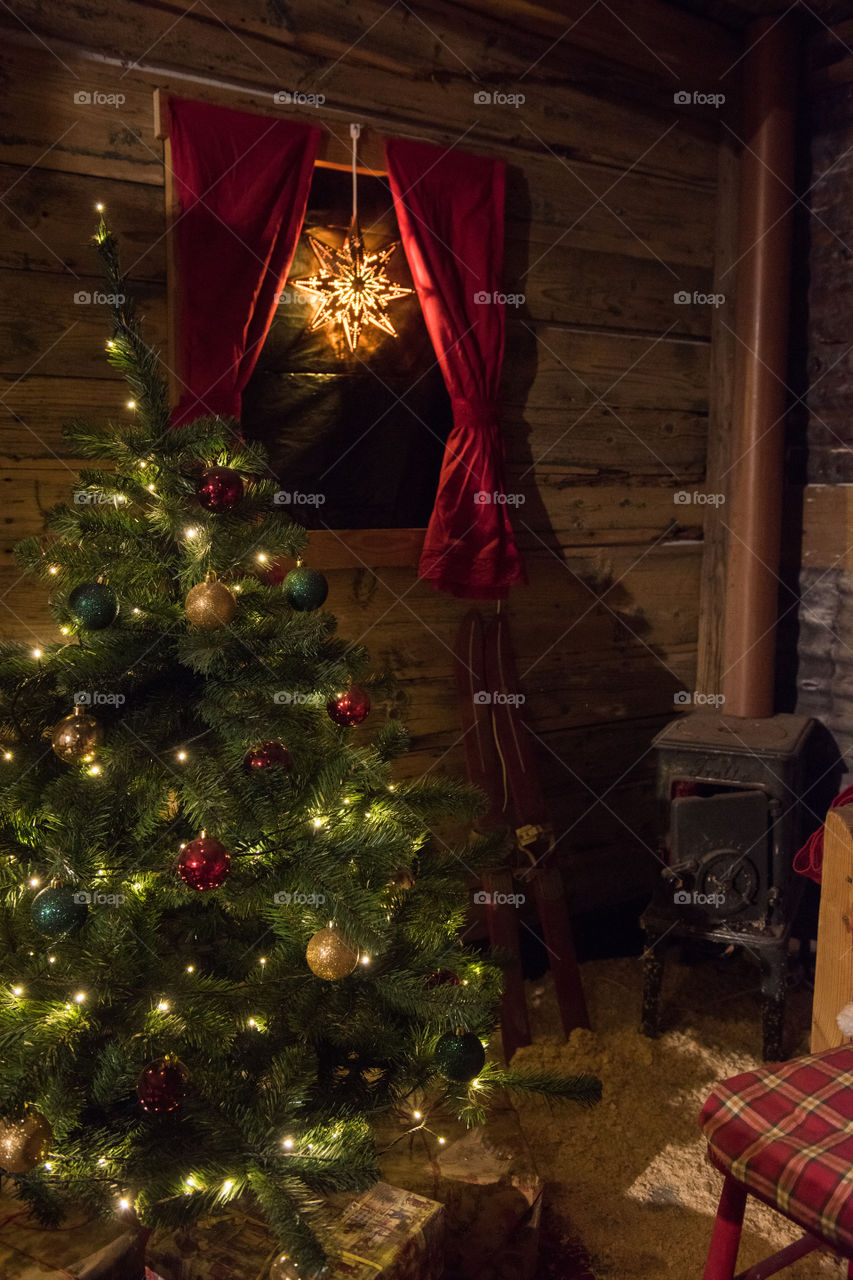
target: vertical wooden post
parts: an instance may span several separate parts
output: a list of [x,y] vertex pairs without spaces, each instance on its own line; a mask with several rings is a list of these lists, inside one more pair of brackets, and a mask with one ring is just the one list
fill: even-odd
[[836,1017],[842,1008],[853,1000],[853,809],[841,808],[828,812],[824,833],[822,878],[811,1033],[811,1052],[840,1046],[846,1039],[837,1024]]
[[177,372],[177,360],[178,306],[175,265],[173,224],[177,213],[177,203],[171,153],[171,141],[168,131],[169,121],[166,96],[159,88],[154,93],[154,136],[163,141],[164,165],[166,274],[167,324],[167,349],[166,356],[169,405],[174,409],[180,397],[180,384]]
[[744,60],[744,145],[741,158],[739,262],[738,266],[732,490],[727,509],[729,529],[724,689],[727,714],[762,718],[773,714],[775,631],[777,623],[787,368],[788,319],[790,300],[790,260],[792,233],[796,91],[796,22],[791,16],[754,21],[747,30],[748,52]]

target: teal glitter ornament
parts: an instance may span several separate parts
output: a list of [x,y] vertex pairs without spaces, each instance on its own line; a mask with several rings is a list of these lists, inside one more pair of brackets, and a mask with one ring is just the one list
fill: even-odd
[[86,582],[77,586],[69,595],[68,602],[70,610],[83,627],[90,630],[101,630],[111,625],[117,618],[119,607],[118,599],[110,587],[100,582]]
[[440,1073],[450,1080],[457,1082],[466,1082],[475,1078],[481,1071],[485,1063],[485,1051],[479,1037],[473,1033],[467,1032],[462,1034],[446,1033],[438,1040],[434,1055],[434,1061]]
[[286,598],[291,607],[298,611],[312,611],[321,607],[328,595],[328,584],[324,575],[319,571],[298,565],[286,575],[283,585]]
[[82,893],[77,893],[71,887],[53,886],[44,889],[37,894],[31,906],[31,916],[34,926],[43,934],[51,937],[60,935],[82,926],[88,914],[88,907],[85,900],[89,895]]

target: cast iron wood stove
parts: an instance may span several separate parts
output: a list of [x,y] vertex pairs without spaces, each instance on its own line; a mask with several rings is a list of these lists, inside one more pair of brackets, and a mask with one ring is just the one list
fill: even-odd
[[698,939],[741,948],[760,965],[763,1012],[763,1050],[766,1060],[781,1059],[788,945],[802,881],[792,871],[792,859],[802,840],[802,797],[807,786],[805,748],[815,722],[805,717],[786,714],[754,719],[699,712],[685,715],[667,726],[654,741],[658,756],[658,794],[664,838],[664,867],[655,894],[641,921],[645,934],[643,1012],[642,1030],[649,1036],[658,1035],[660,994],[666,949],[671,942]]

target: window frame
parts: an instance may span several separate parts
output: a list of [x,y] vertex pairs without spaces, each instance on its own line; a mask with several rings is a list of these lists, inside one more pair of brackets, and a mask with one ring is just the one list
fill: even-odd
[[[401,528],[340,530],[324,529],[310,531],[312,548],[327,569],[389,567],[417,567],[427,527]],[[153,91],[154,135],[163,144],[166,261],[167,369],[169,404],[174,408],[180,397],[176,368],[177,336],[177,280],[172,229],[177,209],[166,103],[172,91],[156,87]],[[295,111],[292,117],[320,126],[321,140],[315,167],[351,172],[350,139],[339,134],[333,124],[317,114]],[[388,178],[380,137],[374,131],[363,128],[359,140],[360,161],[356,173],[366,176]],[[270,117],[260,104],[235,103],[221,95],[196,93],[193,85],[193,97],[198,100]]]

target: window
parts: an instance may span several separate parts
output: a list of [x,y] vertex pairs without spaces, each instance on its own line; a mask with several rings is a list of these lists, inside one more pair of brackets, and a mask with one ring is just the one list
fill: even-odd
[[[316,307],[309,297],[288,283],[251,379],[243,395],[243,428],[247,438],[262,440],[284,492],[291,494],[290,514],[306,527],[355,528],[424,527],[432,512],[444,446],[451,424],[450,403],[415,293],[389,303],[389,313],[399,336],[395,339],[372,327],[366,330],[353,355],[337,329],[307,330]],[[306,235],[338,248],[344,243],[350,223],[351,179],[347,170],[316,166],[305,221],[289,280],[315,275],[318,266]],[[400,239],[391,196],[382,178],[359,175],[359,218],[367,251]],[[388,277],[400,285],[413,286],[402,246],[388,262]]]

